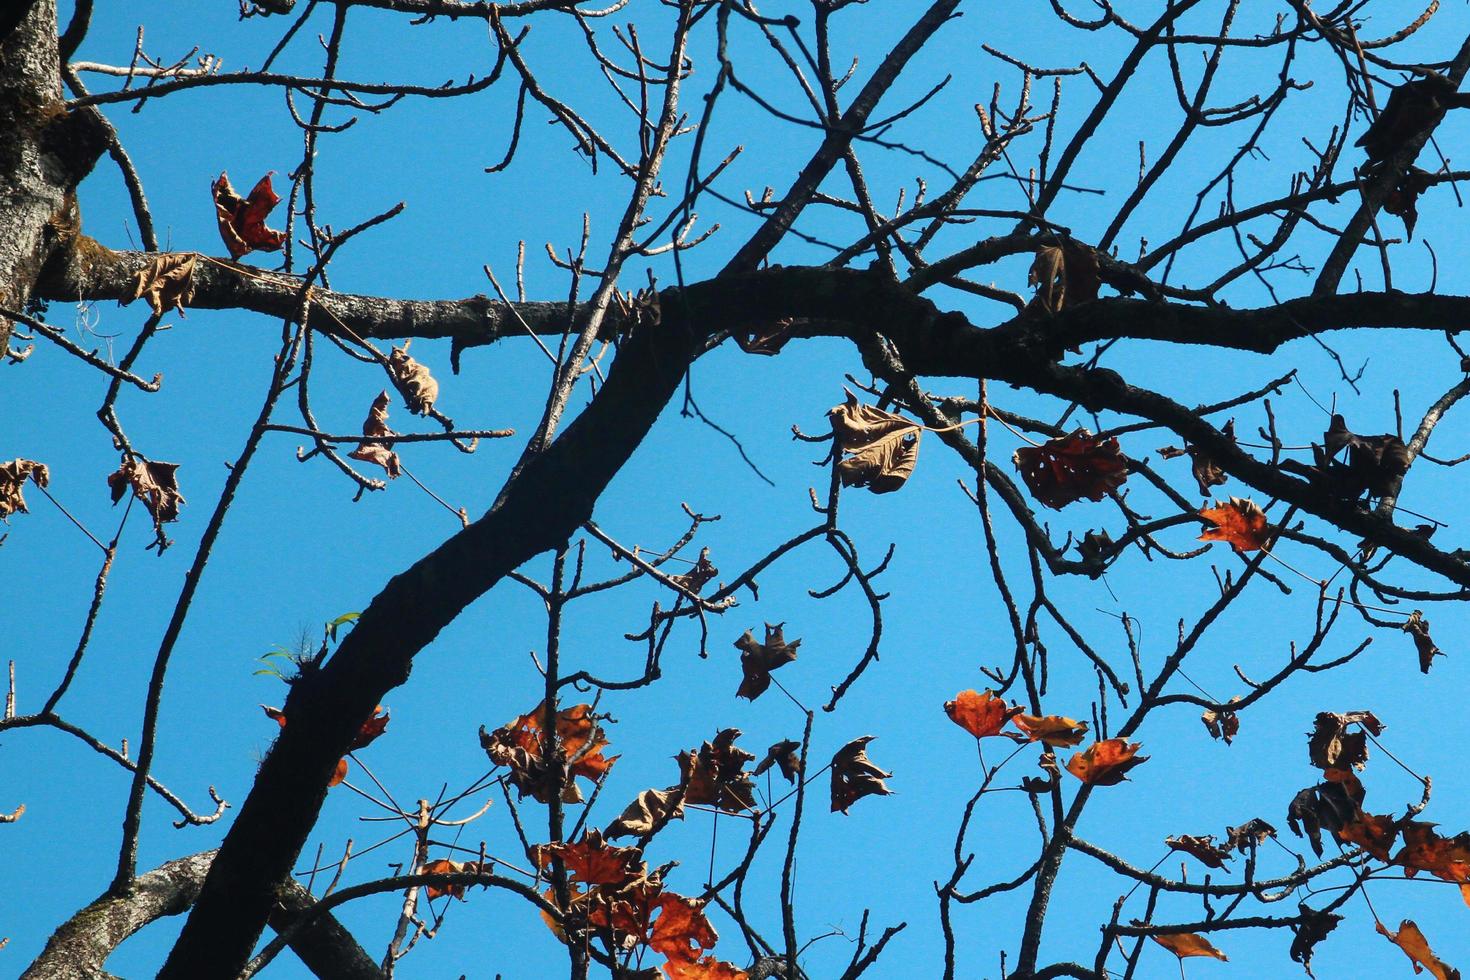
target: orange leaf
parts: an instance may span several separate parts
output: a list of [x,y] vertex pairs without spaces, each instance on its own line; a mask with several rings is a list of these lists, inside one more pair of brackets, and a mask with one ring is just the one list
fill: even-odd
[[1404,847],[1393,859],[1393,863],[1404,867],[1410,877],[1421,871],[1428,872],[1443,880],[1462,884],[1470,884],[1470,834],[1463,833],[1447,838],[1437,834],[1432,823],[1409,820],[1401,829]]
[[553,857],[559,857],[568,871],[578,882],[588,885],[609,885],[620,888],[631,883],[643,874],[640,848],[611,846],[605,843],[600,831],[593,829],[587,831],[581,840],[574,843],[561,843],[536,846],[531,850],[539,868],[550,868]]
[[1402,921],[1398,933],[1391,932],[1379,921],[1375,921],[1376,930],[1402,949],[1413,963],[1416,975],[1426,968],[1438,980],[1459,980],[1460,972],[1437,958],[1430,948],[1427,940],[1414,922],[1406,919]]
[[1229,842],[1217,846],[1212,835],[1202,836],[1180,835],[1165,838],[1164,843],[1171,849],[1185,852],[1195,857],[1208,867],[1225,870],[1224,862],[1233,858]]
[[277,708],[261,704],[260,706],[268,717],[276,721],[281,728],[285,727],[287,723],[286,717],[283,711]]
[[1153,934],[1149,937],[1181,959],[1188,957],[1205,956],[1225,961],[1229,958],[1202,936],[1194,933]]
[[494,731],[480,730],[480,744],[492,762],[509,767],[511,780],[522,798],[530,794],[541,803],[549,802],[555,786],[560,785],[562,802],[575,803],[583,799],[573,777],[581,776],[595,782],[602,778],[618,757],[604,757],[602,753],[609,743],[588,704],[579,704],[556,713],[555,730],[559,758],[554,760],[544,757],[549,741],[544,730],[546,713],[544,703]]
[[[384,732],[390,718],[383,706],[379,705],[374,710],[373,715],[361,725],[349,748],[350,751],[363,748],[370,744]],[[380,717],[379,712],[384,712]]]
[[1142,746],[1138,743],[1129,743],[1122,739],[1115,738],[1096,742],[1082,753],[1072,756],[1066,764],[1066,769],[1087,785],[1114,785],[1125,779],[1128,771],[1149,758],[1135,755]]
[[[440,885],[430,884],[425,886],[427,897],[432,900],[447,894],[455,898],[463,900],[466,887],[462,884],[450,884]],[[420,869],[420,873],[452,873],[464,870],[462,865],[447,859],[439,859],[423,865]]]
[[1357,844],[1374,857],[1385,862],[1389,861],[1391,847],[1398,833],[1398,827],[1393,817],[1386,815],[1374,815],[1363,813],[1354,820],[1335,832],[1337,837],[1342,842]]
[[1101,439],[1080,428],[1065,436],[1053,439],[1038,447],[1022,447],[1015,453],[1014,460],[1026,484],[1041,503],[1054,510],[1084,498],[1099,502],[1111,491],[1122,485],[1128,473],[1127,462],[1122,455],[1116,438]]
[[716,945],[719,937],[703,911],[704,903],[668,891],[662,895],[659,902],[659,914],[653,925],[649,946],[672,961],[693,963]]
[[1047,745],[1055,747],[1069,747],[1079,745],[1088,731],[1087,723],[1058,715],[1036,716],[1018,713],[1013,719],[1016,726],[1032,741],[1040,741]]
[[1214,523],[1215,527],[1209,528],[1199,535],[1199,540],[1228,542],[1239,552],[1260,550],[1265,547],[1270,537],[1270,529],[1264,513],[1254,502],[1241,498],[1231,497],[1227,503],[1201,509],[1200,516]]
[[265,227],[265,219],[281,199],[274,192],[270,179],[272,172],[268,172],[255,186],[246,198],[240,198],[231,185],[225,172],[213,183],[213,194],[220,234],[233,259],[237,259],[254,250],[276,251],[281,249],[285,240],[285,233]]
[[1019,714],[1022,709],[1018,706],[1007,706],[1003,698],[997,697],[988,689],[982,694],[971,689],[958,693],[954,700],[945,702],[944,709],[950,719],[978,739],[1002,734],[1001,730],[1007,721]]
[[748,974],[732,964],[719,960],[712,956],[706,956],[694,961],[684,961],[670,960],[663,966],[670,980],[748,980]]
[[342,783],[345,779],[349,770],[349,764],[347,759],[343,756],[338,762],[335,768],[334,772],[327,785],[329,789]]

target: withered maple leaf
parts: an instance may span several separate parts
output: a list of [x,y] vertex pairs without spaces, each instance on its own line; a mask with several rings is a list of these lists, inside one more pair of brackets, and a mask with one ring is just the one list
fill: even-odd
[[1444,837],[1437,832],[1433,823],[1417,821],[1407,821],[1400,827],[1404,846],[1391,862],[1405,868],[1407,876],[1412,877],[1421,871],[1430,873],[1443,880],[1459,884],[1463,898],[1470,906],[1470,833],[1463,832],[1452,837]]
[[1047,507],[1059,510],[1066,505],[1081,499],[1099,501],[1124,483],[1129,471],[1116,438],[1099,439],[1082,427],[1064,436],[1054,438],[1039,446],[1023,446],[1014,453],[1014,461],[1028,487],[1036,498]]
[[1223,961],[1228,961],[1227,955],[1215,947],[1204,937],[1196,933],[1184,933],[1152,934],[1151,939],[1181,959],[1199,956],[1211,957]]
[[1040,741],[1049,746],[1056,747],[1072,747],[1080,744],[1089,730],[1088,724],[1060,715],[1037,716],[1025,714],[1015,714],[1013,722],[1029,741]]
[[1126,779],[1126,773],[1149,758],[1136,755],[1142,745],[1117,738],[1112,738],[1093,743],[1088,749],[1071,757],[1066,764],[1067,770],[1085,784],[1100,786],[1114,785]]
[[1067,238],[1059,245],[1046,246],[1038,250],[1028,273],[1028,284],[1038,289],[1027,309],[1053,314],[1074,306],[1097,299],[1100,286],[1099,265],[1096,253],[1090,247]]
[[787,739],[773,744],[768,750],[767,754],[752,771],[752,776],[759,776],[773,765],[777,766],[783,777],[790,783],[794,783],[803,770],[803,766],[799,751],[800,743],[795,740]]
[[265,224],[266,218],[280,200],[273,190],[270,171],[260,179],[247,197],[241,198],[232,187],[226,173],[222,173],[212,186],[219,231],[232,259],[238,259],[254,250],[276,251],[281,249],[286,238],[283,232],[267,228]]
[[349,747],[349,752],[364,748],[369,745],[384,733],[390,720],[390,715],[382,705],[378,705],[374,710],[373,715],[361,725]]
[[1294,936],[1290,951],[1291,959],[1301,964],[1309,977],[1314,977],[1311,967],[1311,961],[1315,946],[1324,940],[1342,919],[1341,915],[1319,910],[1315,910],[1302,903],[1298,907],[1301,921],[1292,927]]
[[749,629],[733,644],[741,653],[742,681],[736,693],[737,697],[746,698],[753,701],[768,689],[771,683],[771,671],[797,660],[797,649],[802,641],[798,639],[788,644],[784,638],[784,623],[774,624],[766,623],[764,644],[757,642]]
[[1426,969],[1438,980],[1460,980],[1461,975],[1459,970],[1445,963],[1434,954],[1426,938],[1413,920],[1403,919],[1397,932],[1392,932],[1379,921],[1375,919],[1375,930],[1400,948],[1410,959],[1414,966],[1416,974]]
[[720,960],[711,955],[692,961],[677,961],[671,960],[665,963],[664,968],[669,980],[748,980],[750,974],[728,962]]
[[658,906],[658,917],[654,920],[648,944],[650,948],[666,957],[672,962],[687,964],[695,963],[717,944],[718,936],[705,914],[703,902],[670,892],[666,892],[661,896]]
[[1230,497],[1229,502],[1200,510],[1199,516],[1212,523],[1213,527],[1206,528],[1199,536],[1200,541],[1226,541],[1239,552],[1261,550],[1269,542],[1272,530],[1263,511],[1252,500]]
[[1411,635],[1416,648],[1422,673],[1429,673],[1434,657],[1444,655],[1430,636],[1430,624],[1420,610],[1414,610],[1401,628]]
[[1444,75],[1426,70],[1421,75],[1393,88],[1382,110],[1354,144],[1364,148],[1370,162],[1386,161],[1415,137],[1437,125],[1449,109],[1465,105],[1465,96],[1457,92],[1455,83]]
[[652,834],[674,819],[683,819],[684,790],[681,785],[662,789],[649,789],[642,791],[604,831],[604,838],[613,839],[629,836],[644,837]]
[[1216,845],[1213,835],[1200,836],[1188,835],[1165,837],[1164,844],[1171,849],[1187,853],[1199,860],[1208,867],[1226,870],[1224,862],[1234,858],[1228,842]]
[[1354,820],[1361,811],[1362,794],[1361,785],[1349,770],[1332,770],[1332,772],[1349,778],[1327,781],[1300,791],[1289,804],[1287,818],[1289,827],[1294,834],[1307,837],[1315,854],[1320,857],[1323,853],[1321,835],[1323,829],[1335,833]]
[[888,795],[892,793],[884,781],[893,775],[874,764],[866,755],[866,747],[876,736],[863,736],[844,745],[833,757],[831,768],[831,811],[846,814],[853,803],[868,795]]
[[1337,839],[1345,843],[1357,844],[1374,857],[1385,862],[1389,861],[1392,846],[1398,834],[1398,823],[1392,816],[1368,814],[1360,811],[1354,818],[1335,832]]
[[698,595],[704,586],[718,574],[718,568],[712,564],[710,557],[710,549],[706,547],[701,549],[698,559],[688,572],[669,576],[670,580],[677,584],[681,588],[694,595]]
[[5,520],[15,513],[29,513],[22,492],[24,483],[28,479],[43,490],[49,485],[49,471],[46,465],[33,460],[18,458],[0,465],[0,520]]
[[752,326],[747,329],[733,332],[734,339],[742,351],[751,354],[771,356],[777,355],[789,340],[795,319],[787,317],[764,322]]
[[[1407,447],[1395,434],[1360,436],[1349,430],[1342,415],[1333,415],[1330,426],[1323,436],[1323,446],[1313,445],[1313,463],[1309,465],[1295,460],[1284,460],[1279,469],[1305,477],[1317,489],[1346,501],[1356,500],[1365,494],[1375,497],[1396,493],[1411,462]],[[1346,462],[1339,458],[1346,449]]]
[[549,758],[545,750],[552,740],[545,735],[546,708],[544,703],[492,732],[480,727],[480,744],[492,762],[510,768],[510,778],[522,799],[529,794],[542,803],[549,802],[556,786],[560,786],[562,802],[577,803],[582,801],[581,793],[574,778],[580,776],[595,783],[601,779],[618,757],[605,757],[603,751],[609,743],[589,704],[580,704],[558,711],[555,716],[556,753]]
[[[457,862],[447,859],[436,859],[421,866],[419,870],[420,874],[442,874],[466,872],[478,873],[481,869],[479,862]],[[430,884],[425,885],[426,897],[431,900],[447,895],[460,900],[464,900],[466,885],[460,883]]]
[[745,765],[755,760],[756,756],[733,744],[741,733],[739,729],[731,728],[719,731],[712,742],[704,742],[698,750],[680,752],[677,758],[685,787],[685,803],[714,806],[725,812],[745,814],[754,810],[754,785],[751,773],[744,770]]
[[410,356],[407,352],[412,341],[408,339],[402,347],[395,346],[391,349],[388,361],[388,370],[391,379],[413,414],[429,415],[438,397],[438,382],[432,376],[428,368]]
[[[1367,734],[1377,736],[1384,730],[1383,724],[1370,711],[1354,711],[1345,713],[1319,712],[1316,717],[1313,731],[1309,735],[1309,756],[1312,764],[1322,770],[1345,770],[1350,767],[1360,770],[1364,768],[1368,757]],[[1349,726],[1359,726],[1359,730],[1349,731]]]
[[850,390],[844,389],[846,398],[844,404],[832,408],[828,413],[839,458],[836,469],[841,483],[846,486],[865,487],[875,494],[891,492],[900,489],[912,473],[916,463],[922,429],[918,424],[902,417],[861,403]]
[[1225,846],[1232,848],[1239,853],[1245,854],[1250,847],[1262,844],[1266,839],[1276,836],[1276,828],[1259,818],[1253,818],[1240,826],[1227,827]]
[[587,886],[611,886],[615,890],[630,884],[645,874],[641,848],[607,845],[598,829],[588,829],[580,840],[570,843],[566,842],[532,846],[531,852],[538,868],[545,870],[551,868],[554,859],[559,859],[574,881]]
[[171,307],[184,316],[184,306],[192,301],[194,293],[193,275],[197,258],[195,252],[184,253],[163,253],[156,256],[129,281],[128,287],[119,298],[119,305],[126,306],[140,297],[145,299],[156,315],[160,316]]
[[155,532],[155,540],[148,549],[157,548],[161,555],[170,543],[163,530],[163,525],[178,520],[180,506],[185,503],[178,486],[177,471],[179,464],[150,460],[134,455],[125,455],[118,470],[107,478],[114,506],[131,489],[135,497],[142,502],[152,518]]
[[988,689],[982,693],[971,690],[961,691],[954,699],[943,703],[944,711],[951,720],[978,739],[1006,734],[1019,740],[1026,737],[1002,732],[1005,723],[1020,714],[1023,709],[1016,705],[1007,706],[1005,700]]
[[387,425],[389,398],[388,392],[384,389],[374,400],[362,425],[363,436],[379,437],[371,441],[364,441],[349,454],[350,458],[373,463],[383,468],[390,479],[396,479],[401,473],[399,455],[392,450],[392,437],[398,434]]

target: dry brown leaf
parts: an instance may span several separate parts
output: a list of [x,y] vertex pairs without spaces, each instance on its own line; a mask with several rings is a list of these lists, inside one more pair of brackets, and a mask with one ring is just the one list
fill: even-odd
[[[1202,713],[1201,719],[1213,739],[1223,739],[1228,746],[1239,731],[1240,722],[1237,714],[1227,707],[1222,707],[1219,711],[1208,709]],[[1239,697],[1232,697],[1228,705],[1239,701]]]
[[1024,714],[1016,714],[1013,720],[1017,728],[1031,741],[1040,741],[1049,746],[1056,747],[1071,747],[1080,744],[1089,730],[1088,723],[1057,715],[1036,716]]
[[[447,895],[463,900],[466,887],[462,884],[446,884],[442,885],[428,884],[425,887],[427,898],[431,900]],[[419,870],[420,874],[456,873],[464,870],[464,866],[456,862],[446,859],[438,859],[425,863]]]
[[767,754],[752,771],[752,776],[759,776],[775,764],[788,783],[794,783],[803,770],[803,766],[799,751],[801,743],[788,739],[773,744],[768,750]]
[[673,819],[683,819],[683,787],[676,786],[660,790],[650,789],[642,791],[604,831],[605,838],[612,839],[629,836],[641,837],[652,834]]
[[[1186,455],[1191,459],[1192,473],[1196,480],[1201,496],[1211,496],[1211,488],[1225,483],[1229,478],[1215,461],[1198,446],[1187,445],[1182,449],[1175,447],[1162,447],[1158,450],[1163,459],[1171,459]],[[1236,442],[1234,429],[1235,421],[1232,417],[1226,424],[1221,431],[1232,443]]]
[[1325,939],[1343,917],[1333,913],[1312,909],[1303,903],[1298,906],[1302,922],[1292,927],[1294,936],[1290,951],[1293,961],[1300,962],[1309,977],[1314,977],[1311,967],[1311,959],[1316,945]]
[[349,763],[346,757],[342,757],[337,763],[333,774],[329,780],[327,787],[332,788],[342,783],[348,774],[349,770]]
[[1047,507],[1058,509],[1083,498],[1098,502],[1124,483],[1129,471],[1116,438],[1099,439],[1082,427],[1065,436],[1052,439],[1039,446],[1022,446],[1012,457],[1026,484],[1036,498]]
[[918,424],[900,416],[860,403],[852,392],[845,389],[846,401],[828,411],[837,450],[844,454],[837,464],[838,476],[844,486],[866,487],[873,493],[892,492],[902,487],[915,468],[922,429]]
[[784,639],[784,623],[774,625],[767,623],[765,627],[765,643],[758,643],[749,629],[733,645],[741,651],[742,681],[735,695],[753,701],[768,689],[771,683],[771,671],[796,660],[800,638],[788,644]]
[[401,473],[399,455],[391,449],[393,436],[397,435],[387,424],[389,400],[388,392],[384,389],[374,400],[362,425],[363,436],[382,437],[381,441],[363,442],[349,454],[350,458],[372,463],[382,467],[390,478],[397,478]]
[[1186,835],[1180,835],[1165,838],[1164,843],[1171,849],[1190,854],[1199,860],[1208,867],[1226,870],[1224,862],[1233,859],[1230,843],[1215,844],[1213,835],[1200,836]]
[[1085,784],[1101,786],[1114,785],[1126,779],[1127,772],[1149,758],[1136,755],[1141,747],[1140,743],[1130,743],[1123,739],[1111,738],[1095,743],[1083,752],[1072,756],[1066,763],[1067,770]]
[[705,914],[703,902],[666,891],[660,898],[658,917],[654,921],[648,943],[651,949],[667,957],[671,963],[694,964],[717,944],[718,936]]
[[1215,524],[1199,535],[1199,540],[1228,542],[1239,552],[1261,550],[1269,542],[1272,530],[1262,509],[1251,500],[1231,497],[1227,503],[1201,509],[1199,516]]
[[734,331],[734,337],[738,345],[745,353],[772,356],[777,355],[790,339],[790,334],[795,322],[794,318],[782,318],[753,326],[744,331]]
[[640,848],[607,845],[599,831],[590,828],[579,841],[532,846],[531,853],[537,867],[543,870],[550,869],[554,858],[559,858],[574,882],[588,886],[610,886],[614,890],[620,889],[643,877],[645,872]]
[[390,376],[411,412],[420,415],[429,415],[438,397],[438,383],[432,376],[428,368],[408,355],[409,340],[401,348],[396,346],[391,349],[388,364]]
[[719,731],[712,742],[704,742],[698,750],[682,752],[677,756],[685,787],[685,803],[699,805],[712,805],[729,813],[747,813],[755,810],[753,781],[751,773],[744,771],[744,767],[755,759],[754,755],[733,744],[741,733],[739,729],[732,728]]
[[708,547],[702,549],[694,566],[686,573],[668,576],[676,585],[694,595],[698,595],[704,586],[718,574],[718,568],[712,564]]
[[1357,844],[1374,857],[1385,862],[1389,861],[1392,846],[1398,834],[1398,823],[1392,816],[1359,813],[1356,818],[1335,832],[1338,840],[1347,843]]
[[1401,924],[1397,933],[1391,932],[1379,921],[1375,920],[1375,930],[1397,946],[1411,959],[1416,974],[1426,969],[1438,980],[1460,980],[1460,972],[1442,961],[1433,953],[1426,938],[1416,924],[1412,920],[1404,919]]
[[192,253],[163,253],[156,256],[132,278],[128,288],[119,299],[119,304],[125,306],[139,298],[145,298],[155,314],[160,316],[171,307],[184,316],[184,306],[192,301],[194,292],[193,276],[197,255]]
[[240,198],[231,185],[226,174],[222,172],[212,188],[220,234],[234,260],[254,250],[276,251],[282,248],[286,237],[283,232],[267,228],[264,222],[280,199],[273,190],[270,171],[261,178],[246,198]]
[[1228,956],[1212,945],[1205,937],[1195,933],[1152,934],[1150,938],[1181,959],[1188,957],[1205,956],[1228,962]]
[[609,743],[589,704],[579,704],[557,712],[555,721],[557,748],[554,759],[545,754],[545,703],[492,732],[480,727],[480,743],[492,763],[509,767],[511,781],[522,799],[529,794],[540,802],[549,803],[556,786],[560,786],[562,802],[577,803],[582,801],[581,792],[575,782],[577,775],[596,783],[602,779],[618,757],[605,757],[603,751]]
[[1008,721],[1021,713],[1022,707],[1015,705],[1007,706],[1006,701],[987,689],[983,694],[972,690],[961,691],[953,700],[945,702],[943,707],[949,719],[978,739],[1006,734],[1021,741],[1025,738],[1014,733],[1003,733],[1002,729]]
[[[1470,884],[1470,833],[1463,832],[1452,837],[1440,836],[1431,822],[1407,821],[1400,827],[1404,846],[1392,860],[1394,864],[1404,867],[1408,876],[1412,877],[1421,871],[1430,873],[1443,880],[1463,885]],[[1466,895],[1466,902],[1470,905],[1470,895]]]
[[1411,635],[1416,648],[1422,673],[1429,673],[1434,657],[1444,655],[1430,636],[1430,624],[1420,610],[1414,610],[1401,628]]
[[114,505],[131,489],[135,497],[142,502],[152,517],[156,538],[149,548],[158,548],[160,555],[170,543],[163,531],[163,525],[177,520],[180,506],[185,503],[178,486],[177,471],[179,464],[149,460],[136,456],[124,456],[118,471],[107,477]]
[[1053,313],[1096,299],[1100,286],[1098,258],[1092,248],[1069,239],[1058,246],[1048,246],[1038,250],[1028,274],[1028,284],[1038,289],[1027,309]]
[[[1350,767],[1361,770],[1365,767],[1368,756],[1367,733],[1377,737],[1384,730],[1383,724],[1370,711],[1355,711],[1344,713],[1319,712],[1316,717],[1313,731],[1309,735],[1309,756],[1312,764],[1322,770],[1346,770]],[[1349,731],[1349,726],[1361,726],[1361,730]]]
[[46,465],[33,460],[18,458],[9,462],[0,464],[0,520],[5,520],[15,513],[29,513],[22,492],[24,483],[28,479],[37,486],[44,489],[49,485],[49,471]]
[[1260,818],[1253,818],[1244,824],[1236,827],[1227,827],[1225,846],[1230,847],[1239,853],[1245,854],[1251,846],[1264,843],[1266,839],[1277,836],[1274,827]]
[[831,811],[847,813],[853,803],[867,795],[888,795],[892,793],[884,781],[894,775],[875,765],[866,755],[866,746],[876,736],[864,736],[845,744],[833,757],[831,771]]

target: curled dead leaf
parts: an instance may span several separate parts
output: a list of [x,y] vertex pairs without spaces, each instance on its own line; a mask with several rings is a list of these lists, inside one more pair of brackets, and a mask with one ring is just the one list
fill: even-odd
[[670,580],[693,595],[698,595],[704,586],[718,574],[718,568],[711,563],[710,556],[710,551],[707,547],[702,549],[694,566],[686,573],[669,576]]
[[349,454],[350,458],[372,463],[382,467],[390,478],[396,479],[401,473],[399,455],[391,449],[393,436],[397,434],[387,425],[389,396],[385,389],[374,400],[362,425],[362,435],[382,438],[361,443]]
[[629,836],[641,837],[651,835],[674,819],[683,819],[684,813],[683,803],[684,794],[682,785],[659,790],[649,789],[642,791],[604,831],[605,839],[614,839]]
[[1065,239],[1058,245],[1047,246],[1038,250],[1028,273],[1028,284],[1038,289],[1027,309],[1051,314],[1096,299],[1101,285],[1097,255],[1090,247],[1070,239]]
[[1071,757],[1066,764],[1067,770],[1085,784],[1100,786],[1114,785],[1126,779],[1129,771],[1149,758],[1136,755],[1142,745],[1117,738],[1112,738],[1096,742],[1084,751]]
[[1181,959],[1200,956],[1209,957],[1228,962],[1227,955],[1215,947],[1204,937],[1196,933],[1182,933],[1154,934],[1150,935],[1151,939]]
[[242,199],[232,187],[226,173],[222,172],[212,187],[219,231],[232,259],[238,259],[254,250],[276,251],[282,249],[285,233],[265,227],[266,218],[280,200],[273,190],[270,171],[260,179],[247,197]]
[[119,299],[119,305],[126,306],[140,297],[145,299],[155,314],[160,316],[171,307],[184,316],[184,307],[192,301],[194,293],[193,275],[197,257],[195,253],[164,253],[157,255],[130,280],[128,287]]
[[752,776],[759,776],[770,768],[773,764],[777,766],[783,777],[790,783],[794,783],[803,770],[803,766],[799,751],[800,743],[794,740],[786,739],[773,744],[769,749],[766,755],[752,771]]
[[[1309,756],[1313,765],[1323,770],[1345,770],[1350,767],[1360,770],[1365,767],[1368,756],[1367,735],[1378,736],[1386,727],[1369,711],[1354,711],[1345,713],[1319,712],[1316,717],[1313,731],[1309,735]],[[1349,731],[1350,726],[1359,726],[1358,730]]]
[[1072,747],[1080,744],[1090,729],[1087,723],[1058,715],[1037,716],[1024,714],[1015,714],[1013,721],[1017,728],[1031,741],[1040,741],[1049,746],[1056,747]]
[[737,697],[746,698],[753,701],[770,687],[772,671],[796,660],[800,639],[787,643],[784,639],[784,623],[765,625],[765,643],[758,643],[749,629],[734,644],[741,654],[742,681],[736,693]]
[[1039,446],[1023,446],[1014,453],[1014,460],[1026,484],[1038,501],[1050,508],[1058,510],[1070,503],[1083,499],[1099,501],[1124,483],[1129,471],[1116,438],[1100,439],[1080,427],[1068,435],[1052,439]]
[[884,781],[894,775],[875,765],[866,755],[866,747],[876,736],[863,736],[844,745],[833,757],[831,771],[831,811],[847,813],[854,802],[868,795],[888,795],[892,793]]
[[841,454],[837,466],[838,477],[844,486],[866,487],[873,493],[892,492],[902,487],[915,468],[922,429],[918,424],[902,417],[859,402],[853,393],[845,389],[846,401],[828,412],[837,451]]
[[[1237,713],[1227,707],[1223,707],[1218,710],[1208,709],[1202,713],[1201,719],[1213,739],[1223,739],[1228,746],[1239,731],[1240,722]],[[1240,700],[1233,696],[1227,704],[1232,704]]]
[[1414,610],[1401,628],[1411,635],[1418,654],[1421,672],[1428,674],[1432,665],[1432,661],[1435,656],[1443,656],[1443,652],[1437,647],[1430,635],[1430,624],[1420,610]]
[[492,732],[480,727],[480,745],[494,764],[507,766],[521,799],[528,795],[546,804],[560,785],[562,802],[581,803],[582,796],[574,778],[579,776],[594,782],[601,780],[618,757],[605,757],[603,751],[609,743],[589,704],[580,704],[558,711],[555,716],[556,753],[545,752],[551,741],[545,734],[546,711],[544,703]]
[[410,356],[408,352],[410,342],[406,341],[402,347],[395,346],[391,349],[388,361],[388,368],[391,379],[413,414],[429,415],[438,397],[438,383],[432,376],[428,368]]
[[178,486],[177,471],[180,464],[149,460],[135,455],[124,456],[118,471],[107,477],[113,503],[117,504],[130,489],[136,498],[143,503],[153,520],[156,540],[148,548],[157,548],[160,554],[171,544],[163,530],[163,525],[178,520],[180,506],[185,503]]
[[1228,842],[1216,845],[1213,835],[1200,836],[1184,835],[1165,837],[1164,844],[1171,849],[1187,853],[1196,858],[1208,867],[1218,869],[1225,869],[1225,862],[1234,858]]
[[725,812],[736,813],[755,811],[753,778],[743,767],[755,759],[754,755],[733,744],[741,733],[739,729],[729,728],[718,732],[712,742],[704,742],[698,750],[681,752],[678,759],[685,787],[685,803],[700,805],[712,805]]
[[1375,919],[1375,927],[1377,932],[1399,947],[1411,959],[1416,973],[1427,970],[1438,980],[1460,980],[1460,971],[1439,959],[1433,952],[1426,938],[1413,920],[1403,919],[1397,932],[1391,932],[1381,922]]
[[1315,946],[1326,938],[1344,917],[1333,913],[1312,909],[1303,903],[1298,906],[1301,921],[1292,927],[1294,936],[1290,951],[1293,961],[1301,963],[1308,976],[1314,977],[1311,967],[1311,961]]
[[49,484],[49,471],[46,465],[33,460],[18,458],[9,462],[0,464],[0,520],[5,520],[15,513],[29,513],[21,490],[27,479],[44,490]]

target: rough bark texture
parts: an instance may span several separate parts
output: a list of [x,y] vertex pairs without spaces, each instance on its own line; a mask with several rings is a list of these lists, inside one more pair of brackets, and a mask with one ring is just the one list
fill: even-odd
[[[13,309],[26,306],[40,270],[59,243],[73,235],[80,225],[73,190],[104,149],[104,139],[92,110],[70,114],[63,108],[58,59],[55,0],[36,0],[15,28],[0,43],[0,169],[0,304]],[[13,324],[0,317],[0,358],[7,349]]]

